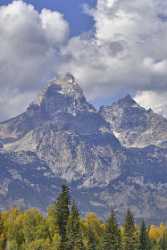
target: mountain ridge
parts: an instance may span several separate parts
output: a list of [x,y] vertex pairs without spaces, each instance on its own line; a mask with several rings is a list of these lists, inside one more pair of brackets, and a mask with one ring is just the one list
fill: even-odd
[[118,102],[114,102],[111,106],[102,106],[99,111],[100,115],[108,122],[110,123],[111,129],[115,135],[120,141],[123,146],[128,147],[136,147],[140,148],[145,147],[151,145],[161,146],[163,144],[167,141],[167,119],[159,114],[154,113],[152,109],[147,110],[139,105],[130,95],[129,95],[124,98],[120,99]]
[[[2,172],[5,172],[7,168],[7,163],[14,162],[17,175],[25,173],[25,177],[21,181],[20,188],[24,190],[24,181],[30,185],[32,197],[25,192],[22,196],[22,204],[35,206],[45,211],[47,205],[53,198],[53,193],[55,193],[55,197],[61,183],[66,182],[72,188],[81,209],[82,213],[92,210],[104,217],[111,206],[117,211],[120,211],[119,216],[120,222],[126,209],[130,207],[139,220],[144,216],[147,221],[155,221],[163,219],[167,216],[167,196],[165,192],[167,188],[167,148],[159,143],[153,145],[145,143],[144,147],[140,147],[132,148],[122,142],[115,131],[115,128],[124,130],[128,129],[132,129],[139,132],[138,127],[142,125],[143,119],[150,114],[154,117],[154,113],[146,110],[138,105],[130,96],[128,96],[109,107],[102,107],[99,112],[87,101],[81,89],[73,76],[69,74],[64,77],[52,81],[44,91],[38,102],[30,105],[24,113],[12,119],[0,124],[0,140],[2,144],[0,155],[1,158],[6,157],[5,164],[1,160]],[[11,206],[16,203],[19,197],[19,192],[14,197],[10,189],[5,192],[5,198],[2,194],[5,189],[5,184],[0,186],[0,201],[4,201],[4,209],[9,202]],[[42,185],[44,191],[49,197],[43,206],[40,202],[34,205],[34,197],[42,197]],[[22,171],[19,155],[23,155],[24,163],[27,167],[26,171]],[[32,155],[36,159],[33,165],[33,173],[29,172]],[[18,183],[8,173],[7,183]],[[46,172],[38,172],[44,164]],[[33,184],[34,178],[33,178],[34,172],[37,177],[37,182]],[[145,124],[147,129],[150,119],[146,119]],[[150,212],[152,204],[154,204],[154,209]],[[167,121],[162,118],[163,124]],[[50,190],[46,189],[48,183]],[[28,180],[32,178],[32,183]],[[115,120],[112,118],[115,114]],[[165,143],[164,139],[161,143]]]

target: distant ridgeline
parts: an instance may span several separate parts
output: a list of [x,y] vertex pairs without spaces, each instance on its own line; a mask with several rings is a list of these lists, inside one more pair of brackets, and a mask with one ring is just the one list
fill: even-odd
[[68,187],[64,185],[57,199],[48,209],[47,215],[45,216],[36,209],[32,208],[25,211],[14,208],[0,213],[0,250],[167,250],[167,229],[166,225],[162,224],[158,226],[153,225],[147,226],[144,221],[140,225],[136,225],[134,219],[133,215],[129,209],[127,212],[122,226],[118,225],[115,213],[113,210],[105,222],[98,218],[95,213],[88,213],[84,218],[80,216],[76,203],[71,200]]

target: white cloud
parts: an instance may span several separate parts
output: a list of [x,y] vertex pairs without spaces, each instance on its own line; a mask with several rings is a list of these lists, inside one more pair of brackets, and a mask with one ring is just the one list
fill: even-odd
[[146,70],[150,71],[152,73],[163,75],[167,75],[167,59],[161,61],[157,61],[157,62],[151,58],[145,58],[144,61],[144,65],[146,68]]
[[70,69],[81,81],[90,98],[94,98],[108,96],[113,96],[118,94],[122,91],[128,91],[134,93],[138,91],[167,91],[167,46],[167,23],[164,18],[166,14],[167,4],[159,0],[98,0],[96,8],[89,10],[85,6],[85,10],[89,15],[93,15],[95,22],[95,29],[94,33],[78,37],[72,38],[67,47],[62,51],[67,61],[60,66],[60,70]]
[[43,9],[40,15],[42,24],[42,27],[45,31],[49,42],[51,42],[56,45],[59,44],[61,44],[67,40],[69,33],[69,28],[68,23],[64,21],[62,14],[61,14],[58,12],[52,12],[52,11],[47,9]]
[[156,112],[161,114],[167,118],[167,92],[163,93],[161,93],[150,91],[141,91],[136,94],[135,99],[139,104],[147,109],[150,108],[154,110]]
[[[25,95],[34,94],[48,78],[57,72],[67,72],[71,71],[78,79],[86,92],[89,99],[103,99],[129,92],[141,97],[145,96],[144,100],[148,99],[154,109],[159,110],[155,107],[166,105],[161,96],[165,96],[167,92],[167,7],[167,1],[155,0],[97,0],[97,5],[95,9],[84,9],[88,14],[93,16],[95,22],[94,29],[87,34],[72,38],[68,40],[69,26],[60,13],[44,9],[39,13],[32,6],[20,1],[15,1],[11,4],[0,8],[0,73],[1,77],[0,82],[1,88],[8,88],[17,89],[17,93]],[[149,98],[151,93],[155,93],[156,97],[156,104],[152,101],[154,98]]]
[[36,98],[36,93],[32,92],[26,92],[28,91],[22,92],[21,92],[16,89],[13,90],[9,89],[5,88],[7,89],[4,89],[0,96],[0,118],[2,121],[6,119],[6,118],[10,118],[15,116],[19,114],[17,113],[20,111],[24,111],[28,105],[32,102],[32,100]]
[[[24,100],[21,96],[29,96],[35,91],[41,88],[42,84],[55,74],[55,66],[60,60],[60,54],[59,52],[61,45],[67,41],[69,32],[69,28],[68,24],[60,13],[51,11],[45,9],[40,13],[35,10],[33,6],[27,4],[22,1],[15,1],[8,5],[0,7],[0,82],[1,91],[0,96],[0,103],[3,100],[2,93],[9,93],[9,89],[13,93],[15,97],[6,104],[5,108],[11,111],[7,113],[15,114],[17,109],[17,113],[23,110],[24,106],[27,105],[30,98]],[[16,103],[16,92],[19,101]],[[17,104],[22,101],[22,106]]]

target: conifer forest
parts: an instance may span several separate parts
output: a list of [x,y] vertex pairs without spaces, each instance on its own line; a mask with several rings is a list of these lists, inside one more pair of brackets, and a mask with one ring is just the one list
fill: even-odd
[[112,210],[106,220],[99,219],[96,214],[90,212],[83,217],[79,213],[76,203],[70,197],[69,189],[66,185],[62,186],[62,191],[55,202],[49,206],[47,214],[44,214],[34,208],[23,211],[17,208],[13,208],[9,210],[0,212],[0,250],[167,250],[167,227],[165,224],[155,225],[146,225],[144,220],[139,224],[135,224],[134,216],[130,210],[126,211],[125,216],[124,223],[121,225],[118,224],[115,212]]

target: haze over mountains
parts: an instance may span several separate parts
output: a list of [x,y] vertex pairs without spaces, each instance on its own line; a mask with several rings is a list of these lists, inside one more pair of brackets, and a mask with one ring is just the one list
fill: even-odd
[[68,74],[66,76],[52,81],[40,95],[37,101],[30,105],[24,113],[0,124],[0,138],[1,142],[0,163],[1,172],[0,183],[0,199],[1,209],[17,204],[23,207],[35,206],[45,211],[48,204],[54,200],[62,182],[68,182],[76,198],[83,213],[91,210],[96,212],[103,217],[108,213],[111,207],[118,211],[120,222],[127,208],[131,208],[140,220],[143,216],[147,221],[158,222],[167,219],[167,120],[161,116],[156,114],[151,110],[146,110],[138,105],[129,95],[110,106],[101,107],[98,112],[86,99],[82,90],[72,75]]

